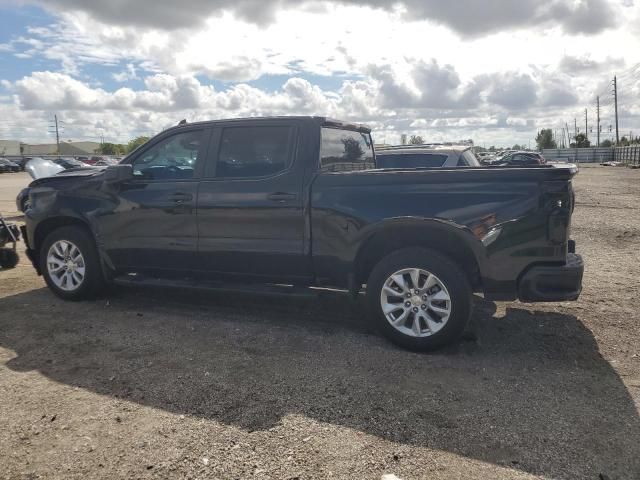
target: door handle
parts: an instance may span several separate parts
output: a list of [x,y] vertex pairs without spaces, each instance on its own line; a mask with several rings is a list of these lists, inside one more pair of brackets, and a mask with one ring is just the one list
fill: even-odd
[[193,196],[194,195],[186,193],[178,192],[177,193],[171,194],[169,197],[170,200],[175,202],[176,203],[182,203],[193,200]]
[[293,193],[279,192],[275,192],[268,195],[267,198],[272,201],[281,202],[285,202],[289,200],[295,200],[297,197],[297,195]]

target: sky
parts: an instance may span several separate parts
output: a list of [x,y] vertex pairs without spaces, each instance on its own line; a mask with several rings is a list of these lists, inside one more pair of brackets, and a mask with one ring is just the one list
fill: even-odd
[[590,140],[596,141],[596,98],[600,96],[602,139],[614,136],[613,76],[618,78],[620,135],[640,135],[640,6],[633,0],[402,0],[394,3],[384,0],[181,0],[0,0],[0,138],[36,143],[55,140],[49,130],[55,114],[61,122],[61,140],[88,140],[124,143],[137,136],[155,134],[181,121],[275,115],[320,115],[371,125],[376,143],[398,144],[402,134],[420,135],[429,143],[470,139],[480,146],[534,145],[537,131],[549,127],[560,137],[565,126],[585,132],[585,108]]

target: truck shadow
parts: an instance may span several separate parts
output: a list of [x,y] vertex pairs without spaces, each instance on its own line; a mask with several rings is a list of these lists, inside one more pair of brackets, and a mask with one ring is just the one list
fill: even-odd
[[17,371],[36,370],[55,381],[177,413],[198,416],[251,430],[267,429],[279,423],[285,415],[297,414],[364,432],[400,444],[429,447],[554,478],[597,478],[600,471],[614,478],[637,478],[640,474],[640,422],[634,402],[617,373],[601,356],[592,334],[575,316],[513,307],[497,317],[494,304],[478,299],[474,325],[475,336],[440,352],[424,355],[399,350],[371,332],[359,306],[344,297],[326,294],[315,300],[260,298],[247,299],[240,295],[147,292],[119,292],[107,300],[75,304],[59,302],[43,289],[0,299],[0,339],[0,345],[16,353],[6,366]]

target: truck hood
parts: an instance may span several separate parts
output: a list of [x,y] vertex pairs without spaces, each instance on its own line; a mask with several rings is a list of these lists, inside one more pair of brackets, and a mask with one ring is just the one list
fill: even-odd
[[73,177],[81,177],[94,176],[103,172],[106,167],[94,167],[90,166],[65,170],[63,167],[49,160],[41,158],[34,158],[25,164],[25,169],[34,180],[30,186],[36,186],[45,183],[49,180],[64,177],[64,178]]

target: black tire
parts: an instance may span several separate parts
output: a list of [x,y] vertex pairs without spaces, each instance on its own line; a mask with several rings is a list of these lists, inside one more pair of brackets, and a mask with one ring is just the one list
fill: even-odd
[[[49,288],[60,298],[73,301],[93,298],[104,290],[105,284],[100,262],[94,239],[86,229],[76,226],[65,226],[57,229],[47,235],[41,247],[39,261],[42,274]],[[77,289],[70,291],[59,288],[52,279],[47,267],[47,256],[50,248],[56,241],[65,240],[74,244],[80,251],[84,259],[85,271],[84,278]]]
[[[436,251],[425,248],[406,248],[392,253],[382,259],[373,269],[367,282],[366,299],[369,311],[375,322],[377,328],[383,335],[396,344],[404,348],[415,351],[430,351],[451,343],[457,340],[463,333],[471,315],[472,307],[472,291],[467,277],[461,268],[454,262],[444,255]],[[448,319],[443,327],[435,333],[424,337],[411,336],[400,331],[390,324],[383,312],[381,304],[381,293],[385,283],[391,275],[403,269],[415,268],[424,270],[433,274],[441,280],[449,294],[450,298],[451,311]]]
[[0,248],[0,267],[4,269],[11,269],[15,267],[19,262],[19,257],[16,251],[12,249],[6,248]]

